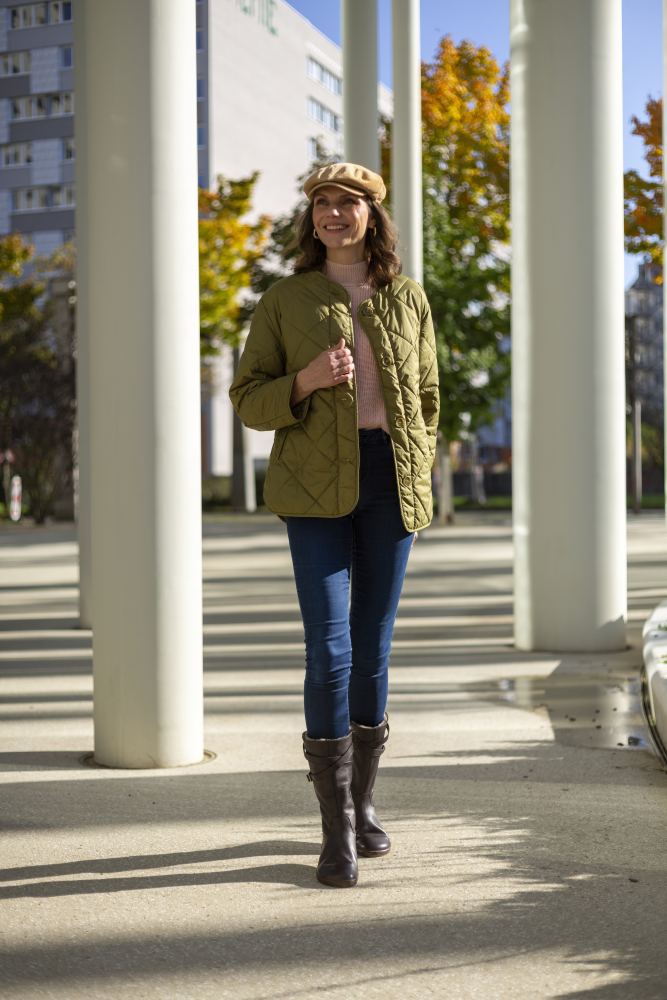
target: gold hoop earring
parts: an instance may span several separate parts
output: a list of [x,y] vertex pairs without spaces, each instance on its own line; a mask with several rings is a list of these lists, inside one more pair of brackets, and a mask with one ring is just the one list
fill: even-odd
[[315,240],[319,240],[320,239],[316,229],[315,227],[313,230],[313,237]]

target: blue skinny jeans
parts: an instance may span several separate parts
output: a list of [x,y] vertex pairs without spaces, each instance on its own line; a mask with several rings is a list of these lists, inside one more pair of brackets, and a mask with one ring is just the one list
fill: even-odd
[[392,448],[388,435],[382,429],[360,430],[360,495],[353,513],[338,518],[288,517],[286,521],[297,592],[304,625],[306,656],[304,703],[307,734],[314,739],[336,739],[348,734],[351,721],[373,727],[383,720],[387,700],[389,660],[394,623],[413,537],[405,528],[401,519]]

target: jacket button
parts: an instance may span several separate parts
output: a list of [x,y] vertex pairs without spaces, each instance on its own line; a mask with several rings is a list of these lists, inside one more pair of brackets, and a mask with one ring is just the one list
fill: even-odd
[[405,423],[405,422],[403,417],[399,415],[395,419],[395,426],[399,427],[403,427]]
[[401,478],[401,484],[406,487],[408,487],[409,486],[411,481],[409,476],[404,474]]
[[382,362],[385,367],[389,367],[391,364],[392,360],[391,356],[387,354],[383,354],[382,357]]

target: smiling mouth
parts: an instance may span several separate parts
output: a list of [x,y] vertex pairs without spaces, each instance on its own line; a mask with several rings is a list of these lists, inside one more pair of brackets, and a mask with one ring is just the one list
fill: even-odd
[[336,224],[338,225],[331,225],[325,226],[325,231],[342,231],[348,228],[346,225]]

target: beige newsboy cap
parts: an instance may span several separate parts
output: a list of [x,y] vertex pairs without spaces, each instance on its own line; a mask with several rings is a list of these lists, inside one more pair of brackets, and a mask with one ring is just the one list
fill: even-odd
[[334,185],[356,194],[362,193],[367,195],[376,202],[382,202],[386,195],[386,187],[380,175],[360,165],[351,163],[333,163],[319,169],[310,175],[304,183],[303,188],[305,194],[310,200],[319,188],[329,185]]

